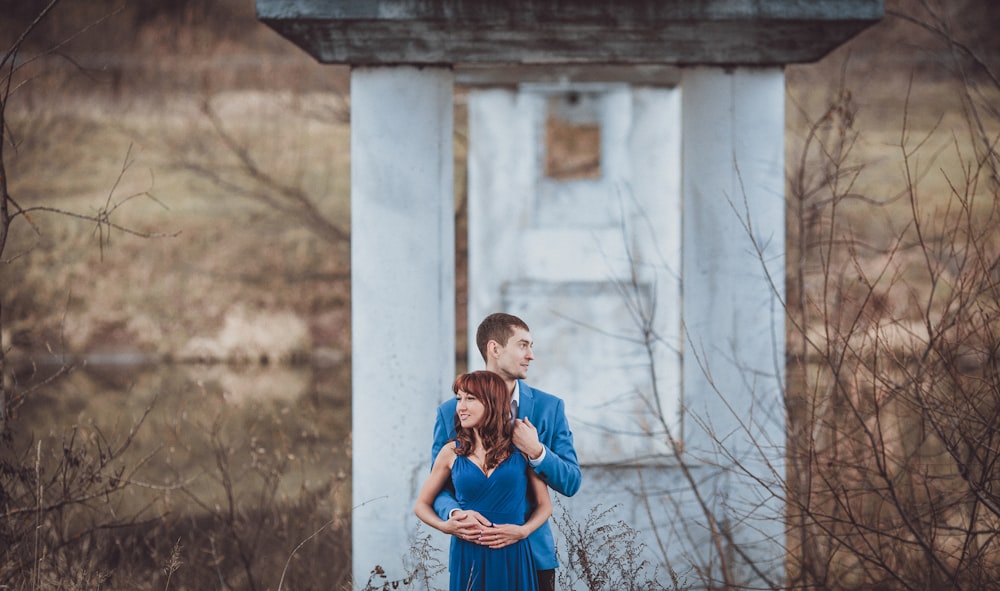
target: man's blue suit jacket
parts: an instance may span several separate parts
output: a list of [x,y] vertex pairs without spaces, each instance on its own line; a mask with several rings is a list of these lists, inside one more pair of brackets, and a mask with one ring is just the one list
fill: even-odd
[[[566,418],[563,400],[553,395],[531,387],[519,379],[520,399],[517,418],[527,418],[537,428],[540,442],[546,447],[545,459],[534,470],[549,487],[566,496],[573,496],[581,485],[581,473],[573,442],[573,437]],[[542,570],[557,568],[558,562],[555,551],[553,535],[548,521],[528,537],[536,568]],[[434,439],[432,449],[432,464],[442,447],[456,436],[455,421],[457,398],[451,398],[438,407],[434,428]],[[434,508],[441,519],[446,520],[453,509],[460,508],[451,489],[446,489],[435,499]]]

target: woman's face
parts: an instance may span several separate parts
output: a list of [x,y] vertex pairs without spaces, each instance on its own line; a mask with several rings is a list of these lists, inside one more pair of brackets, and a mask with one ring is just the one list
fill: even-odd
[[457,407],[456,412],[461,424],[463,428],[470,429],[479,426],[482,422],[485,415],[485,406],[482,399],[474,394],[459,389],[457,396]]

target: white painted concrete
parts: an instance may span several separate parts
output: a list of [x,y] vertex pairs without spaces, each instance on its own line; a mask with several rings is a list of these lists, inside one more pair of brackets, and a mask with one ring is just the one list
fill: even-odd
[[[763,483],[778,484],[784,477],[785,418],[783,399],[784,367],[784,271],[785,267],[784,130],[784,77],[782,69],[747,69],[691,68],[683,73],[683,159],[684,165],[683,240],[684,357],[685,445],[700,465],[733,468],[714,481],[711,502],[721,515],[728,511],[745,519],[735,534],[754,557],[755,566],[768,573],[783,573],[783,505]],[[688,548],[691,553],[702,553],[704,548]]]
[[[783,476],[784,419],[782,402],[784,235],[784,79],[781,69],[685,69],[681,90],[608,85],[601,90],[602,178],[561,184],[543,177],[543,127],[549,87],[477,90],[469,92],[470,333],[485,314],[502,309],[527,319],[538,344],[529,382],[565,398],[585,478],[580,494],[560,502],[580,522],[596,504],[621,505],[617,515],[639,531],[653,558],[681,570],[712,555],[702,507],[678,468],[653,409],[658,403],[674,436],[681,439],[701,491],[720,520],[729,509],[748,519],[733,534],[752,553],[754,564],[772,576],[782,576],[782,506],[755,477],[777,481]],[[432,410],[448,393],[454,373],[451,78],[448,70],[401,68],[357,69],[352,74],[352,228],[354,375],[354,574],[361,586],[376,563],[385,567],[389,580],[401,577],[417,521],[410,512],[415,492],[427,472]],[[635,307],[651,314],[656,390],[635,317]],[[434,534],[442,561],[447,558],[447,538]],[[470,341],[470,370],[483,364]],[[731,452],[754,477],[734,469]],[[751,569],[743,568],[738,576],[753,581]]]
[[357,587],[362,588],[374,566],[382,565],[389,580],[402,579],[416,521],[411,511],[418,488],[429,471],[432,413],[443,394],[449,392],[455,373],[453,130],[452,70],[441,68],[384,67],[353,69],[351,77],[351,147],[353,450],[353,571]]
[[[784,268],[784,79],[782,69],[685,69],[680,90],[607,85],[603,90],[601,179],[561,183],[542,177],[545,96],[560,88],[526,85],[519,89],[476,90],[469,97],[470,334],[484,314],[500,309],[522,316],[531,326],[537,345],[529,382],[564,397],[585,477],[581,491],[570,500],[559,497],[560,507],[581,523],[595,506],[618,507],[614,515],[636,529],[655,563],[667,563],[682,573],[693,565],[718,564],[705,512],[706,507],[720,522],[745,518],[732,533],[753,558],[733,570],[741,582],[761,582],[753,567],[779,580],[783,575],[783,506],[758,479],[778,484],[783,477],[784,419],[782,397],[784,346],[783,286]],[[653,352],[659,398],[651,397],[650,360],[637,338],[636,309],[654,313],[650,325],[658,337]],[[701,502],[666,443],[654,409],[657,401],[674,437],[681,441]],[[481,367],[478,353],[470,341],[470,366]]]
[[[633,88],[623,84],[524,85],[519,89],[476,90],[469,94],[469,331],[490,311],[508,311],[528,321],[536,342],[536,361],[529,373],[529,383],[565,398],[580,461],[587,465],[644,461],[668,452],[659,422],[650,418],[650,408],[660,404],[669,423],[676,424],[680,402],[680,91],[667,88]],[[544,176],[544,130],[549,97],[571,91],[585,93],[601,130],[601,177],[589,180],[558,181]],[[651,315],[650,326],[662,340],[651,344],[659,376],[654,390],[649,355],[640,341],[642,334],[633,314],[636,305]],[[483,367],[481,358],[470,338],[470,368]]]

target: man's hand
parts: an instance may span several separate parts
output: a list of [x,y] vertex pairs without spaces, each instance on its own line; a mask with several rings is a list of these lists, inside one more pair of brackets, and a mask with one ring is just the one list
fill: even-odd
[[513,442],[517,449],[526,455],[530,459],[536,459],[543,453],[544,449],[539,440],[537,428],[526,418],[515,420],[514,425]]
[[492,527],[492,523],[475,510],[458,510],[453,512],[446,523],[447,532],[461,539],[480,544],[479,539],[482,533],[488,528]]

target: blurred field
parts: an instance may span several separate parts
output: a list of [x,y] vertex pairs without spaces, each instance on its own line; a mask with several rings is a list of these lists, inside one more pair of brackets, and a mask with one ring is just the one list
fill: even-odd
[[[24,255],[6,269],[7,329],[18,346],[37,350],[42,347],[75,352],[123,348],[167,355],[180,351],[192,337],[213,335],[233,305],[256,310],[287,310],[308,319],[315,345],[345,350],[346,319],[331,312],[346,305],[347,244],[325,243],[282,215],[182,170],[178,151],[191,150],[202,163],[219,170],[231,167],[232,158],[213,136],[193,97],[179,96],[163,104],[124,109],[14,115],[12,126],[48,127],[48,133],[28,136],[10,165],[11,191],[25,208],[42,203],[64,210],[92,213],[110,202],[121,204],[111,219],[124,228],[161,237],[143,238],[114,229],[96,230],[94,225],[58,215],[42,213],[31,216],[39,231],[20,223],[8,248],[8,255]],[[319,123],[296,111],[289,94],[242,91],[211,96],[212,107],[261,163],[272,173],[314,195],[325,215],[348,224],[346,125]],[[131,161],[119,184],[111,191],[127,157]],[[294,97],[297,102],[308,107],[309,97]]]

